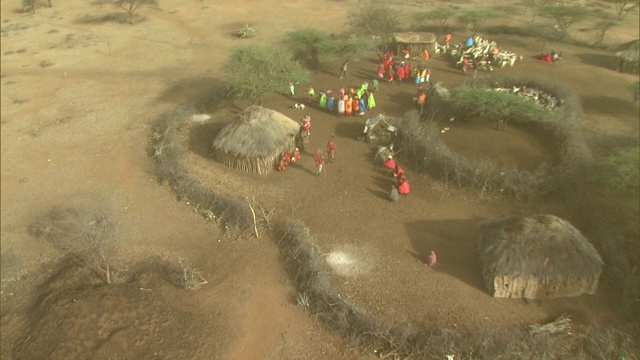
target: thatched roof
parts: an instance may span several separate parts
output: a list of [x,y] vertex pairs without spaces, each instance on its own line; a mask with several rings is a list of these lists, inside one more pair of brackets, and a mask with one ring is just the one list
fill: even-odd
[[636,61],[640,60],[640,38],[620,45],[614,49],[615,56],[621,57],[628,61]]
[[426,32],[406,32],[404,33],[398,33],[394,34],[394,38],[397,43],[416,44],[428,44],[436,42],[436,36],[434,33]]
[[600,273],[603,263],[600,256],[596,250],[580,232],[568,222],[552,215],[536,215],[531,217],[521,218],[504,218],[494,221],[480,223],[480,236],[478,247],[481,260],[488,273],[494,276],[504,275],[515,276],[531,276],[541,278],[555,278],[569,276],[582,277]]
[[242,111],[234,121],[223,128],[213,142],[213,148],[226,154],[234,156],[250,158],[269,156],[281,152],[283,147],[290,143],[291,139],[295,137],[301,127],[297,122],[278,112],[258,106],[251,106]]

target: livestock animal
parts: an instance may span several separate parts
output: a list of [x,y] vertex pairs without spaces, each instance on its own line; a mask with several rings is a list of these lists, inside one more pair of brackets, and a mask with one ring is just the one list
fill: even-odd
[[303,110],[305,109],[305,105],[301,103],[297,103],[293,105],[294,109],[299,110]]

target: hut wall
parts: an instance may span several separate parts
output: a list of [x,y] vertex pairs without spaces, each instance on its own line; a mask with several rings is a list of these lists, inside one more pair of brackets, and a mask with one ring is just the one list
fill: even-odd
[[544,278],[513,276],[496,276],[491,283],[489,290],[493,297],[508,298],[521,298],[536,299],[566,297],[579,296],[583,294],[594,294],[597,288],[600,273],[595,275],[584,277],[575,277],[571,276],[554,278]]
[[435,47],[435,43],[422,44],[418,44],[396,43],[396,53],[400,58],[401,52],[405,49],[409,49],[410,57],[416,59],[420,58],[420,55],[426,48],[429,52],[430,56],[434,56]]
[[216,155],[217,160],[230,167],[235,169],[261,175],[267,173],[276,167],[278,162],[285,152],[292,152],[295,147],[295,137],[290,137],[287,142],[287,144],[277,151],[271,154],[252,158],[239,156],[220,152]]

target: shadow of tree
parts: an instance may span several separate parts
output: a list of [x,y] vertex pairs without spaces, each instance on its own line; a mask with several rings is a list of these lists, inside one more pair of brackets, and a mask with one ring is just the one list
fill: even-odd
[[226,84],[220,79],[205,77],[199,77],[197,78],[185,78],[174,81],[156,98],[159,102],[176,104],[195,103],[199,111],[215,111],[223,106],[228,105],[225,99],[226,91]]
[[[121,12],[110,12],[105,14],[95,15],[86,15],[75,20],[74,19],[74,23],[79,24],[94,24],[109,23],[109,22],[121,24],[129,24],[129,18],[128,14]],[[136,15],[133,19],[134,25],[140,23],[144,22],[148,19],[145,17]]]
[[485,291],[480,262],[478,256],[476,246],[479,229],[478,223],[481,219],[477,217],[470,219],[459,219],[416,221],[405,224],[406,230],[412,245],[412,251],[408,252],[420,262],[425,263],[432,249],[435,253],[440,264],[436,269],[460,280],[475,288]]

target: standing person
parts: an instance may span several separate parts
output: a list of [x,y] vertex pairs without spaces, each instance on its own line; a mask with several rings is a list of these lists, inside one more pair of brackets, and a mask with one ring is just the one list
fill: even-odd
[[336,142],[334,136],[335,138],[335,134],[333,134],[327,144],[327,152],[329,159],[329,160],[332,164],[335,159]]
[[422,73],[421,67],[418,67],[415,71],[415,83],[416,85],[420,85],[421,81],[421,71]]
[[295,87],[293,82],[289,82],[289,91],[291,97],[292,95],[292,98],[295,94]]
[[333,95],[331,95],[327,101],[327,109],[329,112],[333,112],[335,103],[335,99]]
[[323,92],[321,92],[321,94],[319,102],[319,106],[324,109],[327,107],[327,95]]
[[285,170],[287,165],[285,157],[283,156],[279,162],[278,165],[278,171],[283,171]]
[[392,185],[392,188],[389,196],[391,201],[393,201],[395,202],[400,200],[399,192],[395,185]]
[[411,66],[409,62],[407,62],[404,67],[405,77],[408,81],[410,81],[411,75]]
[[342,64],[341,68],[340,79],[347,76],[347,72],[349,60],[347,60]]
[[367,103],[367,107],[369,110],[373,109],[376,105],[375,99],[373,93],[374,92],[369,92],[368,97]]
[[353,113],[355,114],[359,114],[360,112],[360,106],[359,97],[356,95],[352,100]]
[[420,83],[424,83],[426,80],[427,72],[427,68],[425,67],[426,68],[422,68],[420,76]]
[[309,99],[313,100],[315,97],[315,91],[313,87],[311,86],[309,86],[308,95]]
[[296,147],[292,153],[292,162],[295,162],[299,160],[301,156],[298,147]]
[[428,68],[426,70],[426,76],[425,78],[427,83],[429,83],[430,82],[431,70],[432,69]]
[[338,116],[343,116],[345,113],[345,102],[343,97],[340,97],[338,100]]
[[351,116],[353,111],[353,106],[352,99],[347,95],[346,94],[344,98],[345,106],[345,112],[347,116]]
[[380,63],[382,64],[379,64],[378,69],[377,76],[378,74],[378,79],[384,79],[385,67],[384,63]]
[[418,96],[417,102],[420,107],[420,114],[422,114],[424,109],[425,104],[426,106],[427,97],[426,90],[425,92],[424,90],[420,92]]
[[[365,114],[366,112],[366,104],[364,96],[359,99],[359,111],[360,109],[359,115],[361,116]],[[362,95],[366,96],[366,93]]]
[[302,125],[304,128],[306,135],[308,136],[310,135],[311,123],[311,119],[310,114],[308,114],[303,118],[302,123]]
[[451,40],[452,36],[452,35],[453,34],[449,33],[445,35],[445,45],[448,46]]
[[341,88],[339,90],[339,98],[343,98],[345,94],[345,89],[342,85]]
[[395,160],[392,155],[389,155],[387,159],[384,163],[384,165],[387,169],[392,170],[393,170],[395,174],[396,163]]
[[469,66],[469,61],[467,57],[463,58],[462,69],[463,74],[466,74]]
[[401,64],[400,68],[399,66],[397,71],[398,75],[398,81],[401,82],[405,79],[405,69],[404,65]]
[[389,83],[393,83],[394,77],[394,70],[393,68],[389,68],[388,75],[388,81]]
[[401,195],[408,195],[410,192],[410,185],[406,178],[403,177],[403,178],[398,181],[398,190]]
[[314,155],[314,160],[316,168],[315,172],[316,176],[319,176],[321,174],[323,167],[324,161],[324,157],[322,156],[321,149],[318,149],[316,153]]

